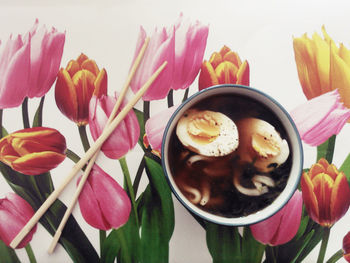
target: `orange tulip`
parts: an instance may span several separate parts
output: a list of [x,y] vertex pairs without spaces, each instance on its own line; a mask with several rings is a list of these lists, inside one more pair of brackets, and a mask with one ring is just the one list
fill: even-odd
[[218,52],[214,52],[208,61],[205,60],[202,64],[199,79],[199,90],[201,90],[214,85],[223,84],[239,84],[249,86],[249,65],[247,61],[242,62],[238,54],[232,51],[226,45]]
[[322,158],[317,163],[313,165],[308,172],[304,172],[301,181],[301,187],[305,206],[310,218],[322,226],[330,227],[342,217],[348,210],[350,203],[350,189],[345,175],[343,172],[339,172],[333,164],[329,164],[326,160]]
[[37,127],[35,128],[31,128],[20,130],[3,137],[0,141],[0,161],[10,166],[14,170],[29,175],[35,175],[47,172],[55,167],[65,159],[66,145],[65,138],[57,130],[43,127]]
[[343,258],[348,262],[350,262],[350,231],[344,236],[343,241]]
[[338,48],[334,42],[327,33],[324,27],[322,26],[323,38],[316,33],[310,38],[305,34],[299,38],[294,38],[293,43],[296,63],[300,82],[304,93],[308,100],[333,90],[338,89],[341,96],[342,100],[346,107],[350,108],[350,50],[348,49],[341,43]]
[[100,70],[95,62],[82,53],[76,60],[71,60],[65,69],[61,68],[58,74],[55,90],[55,97],[57,106],[63,114],[78,125],[81,126],[88,124],[89,110],[89,103],[92,96],[100,97],[107,94],[107,74],[105,69]]

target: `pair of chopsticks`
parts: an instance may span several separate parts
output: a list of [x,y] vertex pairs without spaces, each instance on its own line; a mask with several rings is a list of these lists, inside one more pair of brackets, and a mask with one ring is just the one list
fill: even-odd
[[36,224],[75,176],[83,167],[88,162],[89,162],[81,179],[71,202],[65,213],[59,226],[55,234],[52,242],[49,248],[49,253],[53,252],[62,233],[64,227],[78,199],[79,195],[98,156],[100,150],[103,144],[119,124],[126,116],[128,113],[141,98],[162,71],[166,66],[167,62],[165,61],[156,71],[135,95],[116,117],[115,116],[121,104],[133,77],[142,59],[150,38],[146,38],[145,42],[140,51],[131,69],[126,82],[117,100],[112,112],[104,129],[100,136],[80,160],[73,167],[70,173],[57,189],[55,189],[27,223],[12,241],[9,246],[15,249],[18,245]]

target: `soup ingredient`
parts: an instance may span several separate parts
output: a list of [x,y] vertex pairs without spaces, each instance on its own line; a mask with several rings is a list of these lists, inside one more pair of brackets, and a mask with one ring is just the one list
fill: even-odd
[[267,122],[263,120],[255,118],[247,118],[237,121],[237,125],[240,136],[240,145],[236,151],[242,162],[254,163],[254,165],[260,172],[269,172],[286,161],[289,155],[289,147],[287,141],[283,139],[273,126]]
[[181,117],[177,125],[176,133],[181,143],[187,148],[199,154],[206,156],[224,156],[229,154],[238,148],[238,132],[237,127],[231,119],[225,115],[219,112],[210,111],[208,110],[202,111],[194,109],[190,109]]

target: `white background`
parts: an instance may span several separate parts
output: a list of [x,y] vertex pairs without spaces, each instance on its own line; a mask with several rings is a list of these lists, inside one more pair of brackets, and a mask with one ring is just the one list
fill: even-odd
[[[64,1],[0,1],[0,38],[3,44],[11,34],[25,33],[33,26],[35,18],[49,27],[54,26],[61,31],[66,31],[66,40],[61,66],[65,67],[68,61],[83,52],[107,70],[109,79],[109,95],[120,89],[126,77],[133,55],[140,24],[149,32],[155,27],[168,26],[174,23],[182,11],[186,17],[199,20],[210,27],[205,59],[209,58],[211,53],[218,50],[225,44],[238,53],[243,61],[247,59],[250,65],[250,74],[251,86],[266,92],[276,99],[289,111],[305,100],[297,75],[292,42],[294,37],[299,37],[305,32],[310,36],[315,32],[321,33],[321,26],[325,25],[327,31],[337,43],[342,42],[350,49],[350,5],[345,1],[268,1],[239,1],[235,0],[197,1],[180,0],[172,1],[137,1],[133,0],[99,1]],[[170,243],[170,263],[210,263],[211,259],[206,246],[205,233],[202,229],[175,199],[175,231]],[[46,98],[44,112],[44,125],[58,129],[66,138],[69,147],[82,156],[83,151],[75,125],[62,115],[56,107],[52,88]],[[53,255],[48,255],[46,251],[52,237],[40,225],[31,243],[38,262],[72,262],[60,244]],[[326,260],[341,247],[343,237],[350,229],[350,212],[332,228]],[[334,163],[339,167],[350,151],[349,129],[348,124],[338,136]],[[11,109],[4,112],[4,125],[11,132],[22,128],[20,109]],[[78,207],[74,211],[74,215],[94,246],[98,248],[98,231],[85,223]],[[102,156],[99,161],[103,168],[121,183],[121,172],[117,161],[108,160]],[[52,171],[54,182],[57,187],[69,171],[73,163],[67,159],[56,169]],[[127,158],[132,175],[135,174],[141,154],[138,146]],[[305,146],[305,167],[309,167],[316,159],[315,149]],[[71,183],[60,198],[68,205],[76,184]],[[2,196],[11,190],[1,176],[0,181],[0,192]],[[317,247],[304,262],[315,262],[318,251]],[[16,251],[23,262],[28,261],[25,251],[21,249]],[[151,109],[153,114],[165,106],[165,102],[161,102]],[[29,105],[32,115],[39,101],[31,100]],[[197,81],[191,86],[191,93],[197,89]],[[183,96],[179,91],[178,96]]]

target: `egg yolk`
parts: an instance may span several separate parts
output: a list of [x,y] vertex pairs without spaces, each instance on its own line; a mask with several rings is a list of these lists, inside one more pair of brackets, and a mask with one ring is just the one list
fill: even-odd
[[252,135],[252,146],[253,148],[261,157],[266,158],[270,157],[275,156],[280,153],[280,143],[273,135],[273,134],[267,132],[265,133],[256,133]]
[[206,111],[202,111],[190,116],[192,117],[189,121],[187,126],[187,130],[188,134],[192,137],[193,140],[199,143],[209,143],[215,139],[220,133],[220,125],[213,115],[210,112]]

